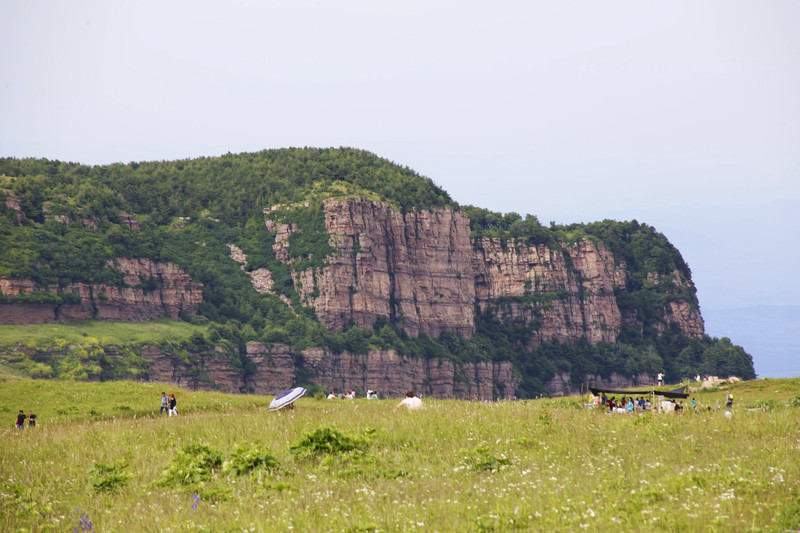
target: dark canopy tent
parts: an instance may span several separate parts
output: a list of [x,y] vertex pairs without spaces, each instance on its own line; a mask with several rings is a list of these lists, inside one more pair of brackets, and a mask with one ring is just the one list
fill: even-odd
[[683,399],[688,398],[689,394],[685,391],[687,387],[683,386],[670,391],[659,391],[652,388],[648,390],[635,391],[633,390],[609,389],[593,387],[589,387],[589,389],[595,396],[603,393],[610,394],[633,395],[650,395],[661,396],[674,399],[678,398]]

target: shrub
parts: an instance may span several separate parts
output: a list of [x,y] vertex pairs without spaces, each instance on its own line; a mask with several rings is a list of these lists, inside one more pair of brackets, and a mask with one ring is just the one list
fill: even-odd
[[189,485],[211,479],[215,469],[222,465],[222,455],[217,451],[204,444],[190,444],[177,451],[171,462],[169,468],[163,471],[159,484],[164,485],[176,484],[183,485]]
[[87,487],[87,491],[92,492],[105,492],[112,491],[124,485],[127,480],[131,477],[131,474],[125,471],[128,465],[123,461],[119,461],[112,463],[95,463],[88,471],[89,475]]
[[370,438],[374,434],[374,430],[366,430],[363,436],[345,434],[332,427],[321,427],[306,436],[294,444],[291,448],[292,453],[301,458],[343,453],[366,449],[369,443]]
[[223,470],[240,476],[250,472],[259,466],[268,469],[276,469],[279,465],[279,461],[266,449],[258,442],[250,443],[239,443],[233,455],[223,465]]
[[501,454],[500,457],[494,456],[490,451],[489,447],[485,445],[480,445],[472,452],[461,450],[462,458],[463,463],[474,470],[486,470],[492,472],[499,470],[502,466],[506,466],[510,464],[510,460]]

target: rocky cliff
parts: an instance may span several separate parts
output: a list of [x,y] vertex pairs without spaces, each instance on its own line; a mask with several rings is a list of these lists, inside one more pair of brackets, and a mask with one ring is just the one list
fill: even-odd
[[595,387],[601,388],[624,389],[642,387],[652,387],[655,383],[654,377],[646,374],[641,374],[630,376],[623,376],[617,373],[612,373],[609,377],[604,377],[600,375],[589,375],[581,376],[579,383],[575,383],[569,373],[562,372],[557,374],[544,385],[548,391],[555,396],[560,396],[587,393],[589,385]]
[[536,345],[542,342],[576,340],[583,337],[593,344],[600,341],[614,342],[619,332],[621,321],[621,314],[616,302],[615,289],[624,288],[626,283],[624,263],[618,264],[611,253],[600,244],[584,239],[577,243],[564,245],[564,251],[551,249],[545,245],[531,245],[485,238],[475,242],[475,273],[477,304],[482,313],[502,322],[512,322],[528,326],[531,331],[529,345]]
[[[45,288],[39,287],[30,279],[0,278],[0,292],[13,302],[0,304],[0,324],[63,322],[89,319],[137,321],[163,317],[178,318],[181,313],[194,314],[202,301],[202,285],[196,283],[182,270],[171,263],[160,263],[145,259],[119,258],[108,264],[124,274],[124,286],[111,286],[104,284],[71,283],[65,286],[52,285]],[[79,303],[33,303],[12,301],[17,297],[45,292],[58,296],[70,295],[66,301]]]
[[518,385],[509,362],[456,363],[445,360],[430,360],[400,356],[395,351],[374,351],[360,355],[346,353],[334,354],[322,349],[304,350],[296,362],[289,347],[279,344],[268,346],[258,342],[246,343],[245,357],[250,363],[246,372],[237,348],[230,346],[212,346],[200,348],[147,345],[135,347],[97,346],[66,346],[51,348],[0,347],[0,354],[7,360],[27,359],[57,367],[63,359],[75,356],[89,372],[88,380],[103,379],[103,371],[155,382],[170,383],[193,389],[219,390],[230,393],[245,393],[276,395],[296,385],[299,371],[327,390],[347,391],[351,389],[376,390],[384,398],[402,397],[410,388],[423,396],[487,401],[512,398]]
[[[626,291],[629,274],[624,261],[617,258],[599,241],[583,238],[573,243],[562,243],[558,249],[506,239],[489,238],[471,239],[468,218],[450,208],[402,212],[382,203],[361,200],[347,201],[329,200],[324,203],[326,229],[333,252],[326,259],[327,265],[294,272],[295,287],[306,304],[314,307],[320,320],[331,328],[342,328],[349,322],[368,328],[380,317],[394,318],[411,337],[424,333],[434,337],[447,329],[468,338],[475,332],[476,310],[483,318],[521,325],[530,329],[529,347],[550,341],[573,341],[584,338],[593,344],[601,341],[615,342],[623,324],[642,329],[642,317],[619,307],[618,295]],[[697,337],[704,332],[699,310],[677,296],[664,307],[656,327],[662,331],[674,322],[685,335]],[[267,229],[276,232],[274,248],[279,259],[291,264],[289,236],[298,231],[297,225],[267,221]],[[672,279],[676,294],[692,284],[675,272]]]
[[[320,320],[330,327],[341,328],[352,320],[357,326],[370,327],[380,316],[397,320],[410,335],[417,336],[423,333],[434,337],[446,330],[457,332],[468,339],[473,334],[475,292],[472,273],[472,253],[468,218],[461,213],[445,208],[403,213],[379,202],[327,200],[324,204],[326,229],[335,252],[327,258],[329,266],[304,270],[297,274],[295,286],[305,302],[314,307]],[[288,225],[283,224],[278,230],[276,240],[280,248],[287,248]]]
[[401,356],[393,351],[371,351],[367,354],[357,355],[347,353],[333,354],[317,349],[304,351],[302,358],[304,368],[315,376],[314,381],[329,390],[346,390],[359,387],[363,390],[374,389],[384,396],[399,397],[409,390],[414,390],[421,395],[439,398],[451,398],[477,400],[512,399],[518,385],[510,362],[455,363],[447,360],[431,360]]

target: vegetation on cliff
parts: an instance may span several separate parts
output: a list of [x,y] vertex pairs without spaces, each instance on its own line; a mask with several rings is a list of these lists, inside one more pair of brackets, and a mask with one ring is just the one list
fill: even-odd
[[[198,315],[184,317],[195,324],[211,323],[203,339],[211,344],[223,340],[241,348],[247,340],[287,344],[297,351],[320,345],[336,352],[362,353],[374,348],[394,349],[406,355],[462,361],[513,360],[521,380],[520,397],[547,393],[545,385],[556,373],[569,372],[574,376],[665,372],[675,378],[701,373],[755,377],[750,356],[723,339],[689,338],[660,324],[663,308],[674,299],[698,307],[694,287],[674,277],[690,280],[690,271],[677,250],[654,228],[632,221],[543,227],[533,215],[502,214],[471,206],[461,208],[469,218],[473,236],[498,238],[504,243],[544,244],[555,251],[583,237],[601,241],[628,270],[628,286],[618,296],[620,310],[636,317],[641,327],[625,327],[616,342],[591,345],[584,342],[527,347],[522,325],[502,322],[489,315],[476,313],[476,333],[470,341],[448,331],[437,338],[408,336],[397,322],[380,318],[372,328],[345,327],[344,331],[330,331],[318,321],[313,309],[304,306],[296,289],[293,272],[323,265],[330,250],[321,203],[328,198],[362,198],[385,202],[403,211],[458,205],[431,180],[367,152],[351,149],[285,149],[170,162],[150,162],[93,166],[45,160],[0,158],[0,277],[31,278],[40,290],[27,296],[0,296],[2,303],[74,303],[75,295],[50,292],[50,287],[75,282],[124,286],[123,276],[107,262],[116,257],[136,257],[175,263],[205,288]],[[297,228],[288,238],[291,264],[278,260],[273,245],[277,231],[265,229],[265,219]],[[260,268],[270,269],[275,293],[262,295],[254,290],[248,273]],[[245,271],[230,258],[229,243],[236,243],[248,257]],[[542,306],[559,293],[530,295]]]

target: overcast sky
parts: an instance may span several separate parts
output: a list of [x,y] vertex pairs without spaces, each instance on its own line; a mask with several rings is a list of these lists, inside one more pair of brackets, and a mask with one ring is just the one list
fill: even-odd
[[0,0],[0,156],[44,157],[92,164],[195,157],[294,146],[348,146],[366,149],[429,176],[460,203],[536,215],[543,224],[633,218],[657,227],[680,249],[692,269],[703,309],[800,304],[800,214],[800,1],[774,1],[466,2],[360,2],[44,1]]

